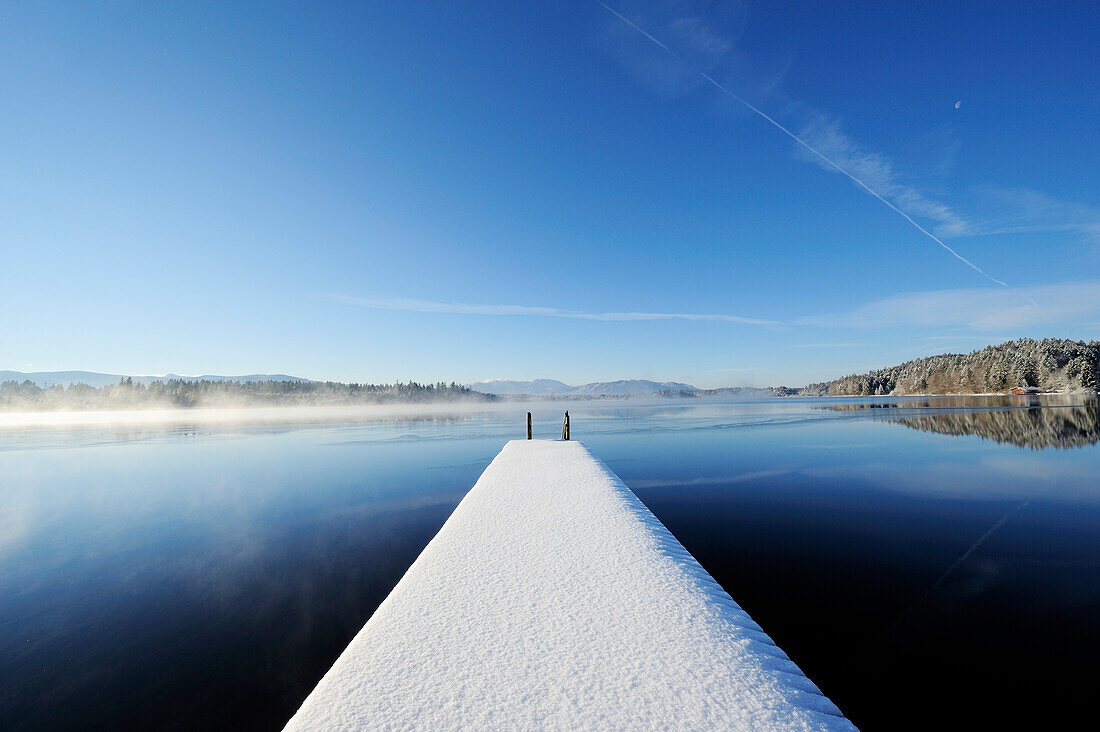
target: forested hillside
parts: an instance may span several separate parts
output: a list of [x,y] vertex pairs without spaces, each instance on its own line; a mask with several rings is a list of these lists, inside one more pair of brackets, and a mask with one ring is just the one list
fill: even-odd
[[1100,370],[1100,343],[1057,339],[1020,339],[965,354],[946,354],[919,359],[864,374],[846,376],[829,382],[811,384],[797,391],[802,395],[825,396],[994,393],[1006,391],[1017,386],[1031,386],[1050,391],[1095,391]]

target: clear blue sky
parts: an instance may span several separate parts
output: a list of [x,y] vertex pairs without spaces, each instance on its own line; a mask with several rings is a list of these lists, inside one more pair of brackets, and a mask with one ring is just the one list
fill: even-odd
[[[0,9],[0,262],[0,368],[155,373],[286,372],[314,378],[373,381],[551,377],[571,382],[631,377],[684,380],[701,385],[801,383],[948,350],[961,351],[1019,336],[1100,339],[1100,16],[1090,4],[983,3],[667,3],[622,1],[607,4],[672,50],[671,54],[595,2],[210,3],[10,3]],[[699,74],[757,107],[912,218],[911,223]],[[947,251],[941,243],[1007,286],[1001,287]]]

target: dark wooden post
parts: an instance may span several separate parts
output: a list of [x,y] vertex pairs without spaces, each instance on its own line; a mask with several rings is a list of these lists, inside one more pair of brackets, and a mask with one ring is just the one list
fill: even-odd
[[565,414],[563,426],[562,437],[563,440],[570,440],[570,423],[568,411],[566,411]]
[[532,437],[532,416],[531,412],[527,412],[526,417],[526,439],[531,441]]

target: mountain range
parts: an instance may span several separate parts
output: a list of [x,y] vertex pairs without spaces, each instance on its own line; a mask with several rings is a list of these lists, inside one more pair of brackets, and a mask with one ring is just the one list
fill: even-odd
[[468,384],[470,388],[481,392],[500,396],[589,397],[629,396],[633,397],[650,396],[666,392],[694,394],[701,390],[691,385],[678,382],[657,382],[646,380],[621,380],[606,382],[594,382],[578,385],[569,385],[557,380],[547,379],[539,379],[528,381],[498,379],[476,382]]
[[[772,396],[840,396],[999,393],[1018,386],[1044,391],[1095,392],[1100,381],[1100,343],[1051,338],[1038,340],[1024,338],[964,354],[943,354],[917,359],[899,365],[796,388],[782,386],[765,389],[742,387],[703,389],[684,383],[633,379],[570,385],[554,379],[516,380],[502,379],[478,381],[465,385],[469,388],[488,395],[510,397],[577,398],[638,397],[663,396],[736,399],[754,399]],[[96,388],[118,384],[122,378],[132,378],[134,383],[147,386],[154,381],[263,382],[316,383],[309,379],[283,374],[212,375],[182,376],[176,374],[132,376],[82,371],[23,372],[0,369],[0,383],[29,381],[41,388],[83,383]]]

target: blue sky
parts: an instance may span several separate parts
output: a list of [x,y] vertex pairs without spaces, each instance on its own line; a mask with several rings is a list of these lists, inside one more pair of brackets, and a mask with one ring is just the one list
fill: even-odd
[[[1100,91],[1100,18],[1086,3],[1050,8],[1030,3],[902,4],[623,2],[607,4],[665,46],[666,50],[597,3],[146,4],[10,4],[0,11],[0,262],[0,368],[155,373],[285,372],[316,378],[369,381],[550,377],[572,382],[621,378],[675,379],[701,385],[802,383],[945,351],[964,351],[1019,336],[1100,339]],[[832,162],[827,163],[735,98],[741,97]],[[830,165],[836,164],[912,219],[911,223]]]

